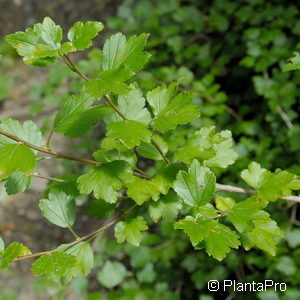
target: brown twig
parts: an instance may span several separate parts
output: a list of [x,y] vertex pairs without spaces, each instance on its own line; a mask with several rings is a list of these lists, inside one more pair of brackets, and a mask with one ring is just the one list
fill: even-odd
[[30,176],[44,179],[57,182],[65,182],[64,180],[52,177],[47,176],[37,173],[32,173],[34,174],[30,174]]
[[15,141],[25,145],[31,148],[40,152],[49,154],[60,158],[64,158],[70,160],[78,161],[84,163],[98,166],[99,165],[102,163],[95,161],[89,159],[81,158],[59,152],[54,151],[47,148],[37,146],[26,141],[13,135],[10,133],[3,130],[0,130],[0,134],[5,136]]
[[74,241],[68,244],[63,245],[63,246],[53,250],[40,252],[16,258],[12,261],[17,261],[24,260],[32,258],[39,257],[43,255],[52,253],[56,251],[62,251],[67,249],[74,245],[79,243],[83,241],[90,240],[94,238],[99,234],[105,231],[117,222],[123,217],[137,207],[136,203],[135,205],[134,205],[130,207],[122,213],[120,213],[111,221],[105,225],[96,230],[89,234],[80,238],[78,238]]
[[[216,186],[217,190],[221,191],[225,191],[237,193],[250,194],[255,194],[256,192],[255,190],[249,189],[244,189],[239,187],[229,186],[231,185],[216,184]],[[300,196],[285,196],[285,197],[278,198],[282,200],[297,202],[300,202]]]

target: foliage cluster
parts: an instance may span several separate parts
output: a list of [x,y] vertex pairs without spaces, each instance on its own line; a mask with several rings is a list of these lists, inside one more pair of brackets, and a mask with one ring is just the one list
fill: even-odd
[[[0,157],[1,177],[9,194],[20,192],[29,187],[31,176],[37,176],[36,166],[41,158],[37,153],[43,153],[92,165],[72,175],[66,174],[49,184],[39,205],[45,218],[55,225],[69,229],[76,238],[74,242],[62,245],[37,259],[32,266],[33,273],[66,283],[75,277],[79,286],[88,286],[85,277],[94,266],[99,268],[96,277],[100,285],[108,288],[108,299],[195,298],[198,293],[201,299],[211,299],[209,295],[204,295],[208,279],[224,279],[234,275],[243,280],[259,280],[267,276],[279,281],[283,278],[292,286],[300,282],[300,276],[296,271],[299,240],[299,229],[291,230],[287,210],[280,210],[269,203],[288,196],[299,187],[299,160],[297,138],[300,129],[296,123],[298,86],[297,72],[282,73],[281,66],[296,45],[298,33],[295,26],[298,10],[292,5],[285,9],[287,22],[278,22],[276,17],[283,9],[280,4],[268,5],[260,1],[251,1],[246,5],[217,0],[211,7],[197,1],[165,1],[152,4],[148,1],[126,2],[119,9],[120,18],[113,18],[108,23],[111,28],[133,33],[141,31],[140,35],[128,37],[118,32],[106,40],[102,50],[92,50],[88,59],[75,66],[68,53],[90,47],[93,39],[104,26],[98,22],[77,23],[67,32],[68,42],[62,43],[62,30],[49,18],[29,29],[8,36],[7,41],[14,46],[27,64],[35,66],[44,66],[60,60],[85,82],[75,81],[68,96],[61,104],[50,130],[50,139],[54,132],[73,138],[84,136],[100,121],[105,121],[106,131],[93,153],[94,161],[55,152],[49,142],[44,146],[41,132],[32,121],[27,121],[23,124],[8,118],[2,118]],[[101,228],[81,238],[72,228],[76,215],[76,200],[79,195],[87,195],[87,215],[106,220]],[[15,242],[7,246],[1,245],[1,267],[6,269],[13,260],[30,257],[30,249]],[[216,178],[223,183],[238,183],[242,181],[257,192],[247,199],[222,193]],[[278,250],[280,255],[275,259],[255,251],[245,254],[244,250],[258,248],[274,256],[279,238],[284,236],[275,221],[288,231],[286,238],[288,245],[280,244]],[[114,240],[103,238],[97,243],[93,252],[89,243],[115,223]],[[294,299],[300,295],[296,290],[291,289],[281,299]],[[260,293],[259,298],[280,297],[273,293]],[[148,36],[142,32],[151,32],[147,48],[151,55],[144,50]],[[297,66],[297,57],[285,68],[290,69]],[[61,67],[55,74],[62,74],[72,75]],[[87,299],[99,299],[99,293],[93,293]],[[208,258],[207,254],[217,260],[225,259],[222,264]],[[141,70],[149,59],[148,72]],[[292,34],[286,35],[287,27],[293,28]],[[268,24],[264,24],[266,15],[270,15]],[[43,106],[35,106],[37,114]],[[233,146],[232,131],[237,144]],[[229,130],[217,130],[215,125]],[[264,168],[273,167],[273,173]],[[251,162],[252,157],[261,163]],[[252,16],[258,7],[260,12]],[[53,86],[60,84],[61,78]],[[275,167],[289,169],[284,171]]]

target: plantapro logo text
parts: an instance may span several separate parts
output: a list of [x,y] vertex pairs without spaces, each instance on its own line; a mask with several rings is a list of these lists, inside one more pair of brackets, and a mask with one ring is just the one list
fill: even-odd
[[266,280],[262,282],[257,283],[253,281],[251,282],[238,282],[235,280],[224,280],[223,282],[219,282],[216,280],[210,280],[208,283],[208,290],[212,292],[223,290],[228,292],[233,290],[235,292],[254,292],[265,291],[268,289],[270,289],[274,291],[279,291],[284,292],[287,288],[286,283],[279,283],[275,282],[272,280]]

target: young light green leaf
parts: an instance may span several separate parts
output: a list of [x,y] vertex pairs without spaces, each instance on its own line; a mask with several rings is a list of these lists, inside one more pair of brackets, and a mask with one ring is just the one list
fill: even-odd
[[95,77],[85,84],[86,89],[88,93],[90,93],[93,97],[97,98],[101,98],[105,93],[109,93],[111,92],[118,95],[124,95],[128,93],[130,89],[126,83],[123,83],[134,75],[132,71],[124,67],[119,67],[121,68],[101,71]]
[[36,159],[35,155],[31,149],[27,146],[22,144],[10,144],[0,147],[0,179],[6,178],[10,175],[16,171],[20,171],[26,174],[30,174],[35,171],[36,163]]
[[43,19],[43,23],[39,23],[35,24],[33,29],[30,28],[23,32],[20,31],[13,34],[7,35],[5,39],[10,45],[16,49],[19,55],[23,57],[24,62],[36,66],[44,66],[53,63],[58,57],[59,50],[61,46],[62,30],[60,26],[56,25],[51,18],[47,17]]
[[66,194],[62,191],[58,189],[51,189],[48,196],[48,199],[44,199],[40,200],[39,206],[43,215],[47,220],[56,225],[65,228],[71,228],[75,221],[76,211],[76,207],[75,202],[73,197]]
[[189,168],[188,172],[184,171],[180,171],[177,175],[176,180],[174,183],[174,189],[181,199],[187,204],[191,206],[200,206],[210,202],[213,197],[215,193],[216,187],[216,178],[213,172],[206,167],[202,167],[198,161],[195,159]]
[[293,188],[298,189],[298,185],[293,186],[293,182],[295,179],[295,175],[285,171],[277,171],[273,173],[261,167],[258,163],[252,162],[248,167],[248,169],[242,171],[241,176],[250,186],[254,187],[257,191],[257,197],[261,198],[266,201],[274,201],[281,197],[290,195]]
[[105,43],[103,49],[102,65],[104,70],[109,70],[118,68],[124,65],[134,72],[138,71],[145,65],[149,58],[150,54],[144,51],[143,52],[149,34],[142,34],[138,36],[131,36],[126,42],[126,37],[122,33],[118,33],[111,36]]
[[0,269],[7,269],[12,261],[16,258],[22,256],[28,255],[32,253],[31,252],[28,247],[25,246],[17,242],[12,242],[14,243],[9,244],[5,249],[0,252]]
[[84,91],[81,92],[81,93],[75,96],[71,96],[66,99],[56,117],[54,121],[53,130],[73,138],[78,137],[83,135],[91,129],[91,127],[101,120],[105,114],[109,113],[111,109],[105,105],[90,106],[94,101],[93,97]]
[[104,27],[104,26],[101,22],[93,21],[82,23],[84,22],[76,22],[70,29],[68,33],[68,39],[77,50],[83,50],[90,47],[92,45],[92,41]]
[[227,130],[216,133],[216,130],[214,126],[209,127],[204,127],[197,131],[195,133],[192,137],[188,139],[187,143],[181,148],[176,151],[176,159],[177,159],[186,163],[190,163],[194,159],[198,159],[199,161],[203,161],[204,165],[210,167],[216,167],[225,168],[229,165],[233,164],[237,157],[236,152],[232,148],[233,143],[231,131]]
[[210,217],[214,217],[218,215],[218,213],[213,205],[209,203],[205,204],[204,206],[200,206],[197,211],[197,216]]
[[146,201],[151,198],[156,201],[159,197],[159,192],[156,187],[151,181],[144,179],[136,177],[133,177],[131,181],[126,184],[128,197],[132,198],[135,202],[139,205],[143,204]]
[[175,229],[182,229],[189,237],[194,247],[195,246],[204,240],[205,244],[206,252],[210,255],[219,260],[222,260],[230,250],[230,248],[235,248],[237,249],[240,244],[240,242],[237,234],[226,226],[221,224],[214,220],[208,220],[203,218],[197,219],[189,216],[184,219],[179,221],[175,225]]
[[106,261],[102,270],[98,272],[97,277],[98,281],[105,287],[108,288],[112,288],[120,284],[127,275],[127,271],[123,264],[116,262]]
[[5,188],[8,195],[16,194],[22,192],[23,192],[30,187],[31,181],[31,176],[26,176],[23,172],[17,171],[9,176],[5,184]]
[[185,92],[185,93],[174,94],[175,86],[171,84],[168,88],[164,86],[157,88],[153,90],[147,94],[147,100],[152,108],[155,115],[153,122],[156,129],[160,131],[167,131],[173,129],[177,127],[177,125],[185,124],[199,117],[200,113],[196,106],[197,105],[190,104],[194,97],[194,95],[190,93]]
[[[38,146],[42,146],[42,135],[40,131],[37,127],[36,124],[29,120],[26,121],[21,125],[19,121],[7,117],[3,117],[2,119],[1,117],[1,123],[0,128],[5,131],[31,144]],[[5,136],[1,135],[0,136],[0,144],[5,145],[9,144],[18,143],[17,142]],[[36,152],[35,150],[32,151]]]
[[107,126],[107,136],[113,138],[117,138],[123,142],[125,146],[129,148],[130,149],[141,144],[142,141],[146,142],[150,142],[152,134],[145,124],[136,121],[130,120],[122,120],[122,121],[111,123]]
[[161,218],[171,221],[174,220],[182,206],[180,201],[175,193],[171,191],[166,195],[162,196],[158,201],[154,202],[152,201],[149,206],[149,214],[153,221],[157,223]]
[[76,264],[76,258],[73,256],[64,252],[56,251],[42,256],[33,263],[31,269],[34,275],[37,276],[45,275],[45,277],[51,280],[55,281],[61,279],[67,270],[73,268]]
[[142,216],[138,216],[138,217],[127,219],[128,220],[118,222],[115,227],[115,239],[116,237],[118,243],[122,243],[126,240],[129,243],[135,246],[139,246],[142,238],[142,233],[140,232],[147,230],[148,228],[147,224],[143,217]]
[[109,203],[116,203],[118,196],[118,192],[122,187],[122,178],[127,176],[129,171],[127,162],[122,161],[115,161],[103,164],[97,167],[92,168],[85,174],[79,177],[77,181],[80,193],[89,195],[92,191],[96,199],[103,199]]
[[222,211],[227,211],[231,209],[232,209],[235,204],[235,200],[231,198],[227,197],[216,196],[215,202],[216,200],[216,205],[217,209],[221,210]]
[[248,167],[248,169],[246,169],[241,172],[241,176],[246,183],[252,187],[256,189],[257,189],[260,187],[262,180],[261,176],[262,177],[266,172],[267,174],[267,170],[261,167],[258,163],[254,162],[251,162]]
[[65,253],[69,254],[75,257],[76,259],[76,263],[71,267],[67,268],[65,272],[63,277],[65,282],[69,282],[73,277],[77,277],[78,275],[82,274],[86,277],[90,272],[92,268],[94,263],[94,259],[93,252],[88,242],[81,242],[77,244],[66,250]]
[[[149,112],[145,106],[145,99],[140,89],[135,85],[131,85],[131,90],[127,94],[122,96],[118,96],[117,105],[116,105],[125,117],[129,120],[134,120],[143,123],[147,125],[151,122],[151,116]],[[107,124],[123,120],[116,112],[111,112],[113,113],[108,114],[106,118],[104,119]]]

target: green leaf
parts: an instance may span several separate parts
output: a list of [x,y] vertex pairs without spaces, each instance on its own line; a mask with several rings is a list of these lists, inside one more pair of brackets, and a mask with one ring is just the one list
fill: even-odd
[[94,259],[93,252],[88,242],[81,242],[64,251],[67,253],[75,257],[76,259],[76,263],[71,267],[67,268],[65,273],[64,274],[64,278],[66,282],[69,282],[73,277],[77,277],[78,275],[82,274],[86,277],[90,272],[93,267],[94,263]]
[[161,197],[158,201],[154,202],[152,201],[149,206],[149,214],[153,221],[157,223],[161,218],[171,221],[174,220],[182,206],[180,201],[175,193],[171,191],[166,195]]
[[287,71],[291,71],[300,69],[300,54],[297,52],[295,52],[293,57],[289,59],[288,58],[288,63],[283,66],[283,70],[284,72]]
[[111,109],[108,107],[103,105],[89,106],[95,101],[93,97],[84,91],[83,90],[80,94],[67,98],[64,102],[54,121],[53,130],[73,138],[81,136],[88,132],[91,128],[93,126],[102,119],[105,114],[109,113]]
[[96,199],[103,199],[109,203],[116,203],[118,196],[118,192],[122,187],[122,178],[128,175],[128,166],[126,162],[122,161],[114,161],[112,162],[103,164],[99,166],[92,168],[85,174],[79,177],[77,181],[80,193],[89,195],[92,191]]
[[121,150],[114,149],[106,151],[107,150],[101,149],[100,149],[93,153],[93,157],[99,162],[105,163],[107,162],[111,162],[117,160],[121,160],[125,161],[130,164],[130,165],[133,169],[135,167],[137,162],[137,158],[136,154],[132,151],[128,151],[127,147],[126,150],[123,152],[119,151]]
[[[117,106],[124,116],[129,120],[134,120],[147,125],[151,122],[151,116],[149,112],[145,106],[145,99],[142,94],[141,90],[135,85],[131,85],[131,90],[127,94],[122,96],[118,96]],[[106,117],[105,120],[106,124],[119,121],[124,120],[114,111]]]
[[36,163],[36,159],[35,155],[31,149],[27,146],[22,144],[10,144],[0,147],[0,179],[6,178],[10,175],[16,171],[21,171],[26,174],[30,174],[35,171]]
[[267,171],[266,169],[262,168],[261,167],[258,163],[255,162],[251,162],[248,167],[248,169],[244,170],[241,172],[241,176],[246,183],[252,187],[256,189],[257,189],[260,187],[262,180],[262,178],[261,178]]
[[62,191],[58,189],[51,189],[48,198],[50,199],[44,199],[40,200],[39,206],[44,217],[52,223],[58,226],[65,228],[71,228],[75,221],[76,211],[76,206],[73,197],[66,194]]
[[23,32],[20,31],[13,34],[7,35],[5,38],[8,43],[17,50],[18,54],[23,57],[24,62],[36,66],[44,66],[53,63],[58,57],[59,50],[61,46],[62,32],[61,27],[57,25],[48,17],[43,19],[43,23],[39,23],[35,24],[33,29],[30,28]]
[[142,34],[138,36],[131,36],[126,42],[126,37],[122,33],[118,33],[111,36],[105,43],[103,48],[102,65],[104,70],[109,70],[118,68],[124,65],[134,72],[138,71],[145,65],[151,55],[143,51],[146,44],[147,39],[149,35],[147,34]]
[[242,239],[244,248],[248,250],[254,246],[263,250],[273,256],[275,256],[276,252],[276,245],[279,238],[283,236],[282,232],[277,225],[275,221],[271,220],[268,213],[264,211],[259,211],[254,215],[255,219],[253,220],[254,226],[255,226],[253,230],[245,232]]
[[169,87],[163,86],[155,89],[151,91],[147,94],[147,100],[151,107],[155,116],[153,120],[154,125],[157,130],[162,131],[167,131],[173,129],[177,127],[177,125],[185,124],[199,117],[200,113],[196,106],[197,105],[190,104],[194,97],[194,95],[188,92],[182,93],[175,95],[175,85],[170,85]]
[[219,260],[222,260],[230,250],[230,248],[235,248],[237,249],[240,244],[237,234],[226,226],[221,224],[214,220],[209,220],[201,218],[200,219],[196,219],[190,216],[186,217],[186,218],[179,221],[175,224],[175,229],[182,229],[189,237],[194,247],[195,246],[204,240],[205,244],[206,252],[210,255]]
[[120,284],[124,279],[127,275],[127,271],[123,264],[116,262],[106,261],[102,269],[97,275],[98,280],[104,287],[108,288],[112,288]]
[[216,205],[217,209],[218,209],[222,211],[227,211],[231,209],[232,209],[235,204],[235,200],[231,198],[227,197],[225,197],[217,196],[215,202],[216,200]]
[[124,143],[124,145],[130,149],[141,144],[142,141],[146,142],[150,142],[152,133],[151,132],[147,127],[145,124],[136,121],[130,120],[123,120],[118,122],[112,123],[107,125],[107,136],[113,138],[117,138]]
[[213,217],[218,215],[218,213],[213,205],[209,203],[205,204],[207,205],[201,206],[199,207],[197,211],[198,214],[197,215],[205,217]]
[[126,240],[129,243],[135,246],[139,246],[142,238],[142,233],[140,232],[147,230],[148,228],[147,224],[142,216],[138,216],[138,217],[127,219],[129,220],[118,222],[115,227],[115,239],[116,237],[118,243],[122,243]]
[[176,180],[174,183],[174,189],[181,199],[187,204],[191,206],[199,206],[204,205],[211,201],[215,193],[216,178],[213,172],[206,167],[202,167],[198,161],[194,160],[190,167],[189,166],[188,172],[184,171],[180,171],[177,175]]
[[[143,156],[143,157],[158,161],[161,160],[163,160],[163,158],[161,154],[153,144],[149,143],[142,142],[140,146],[137,147],[137,152]],[[168,151],[168,145],[160,136],[155,134],[152,139],[156,142],[164,155],[166,155]]]
[[85,214],[86,214],[89,216],[94,216],[98,219],[103,219],[107,218],[113,213],[115,209],[115,205],[111,204],[106,202],[101,199],[94,199],[96,200],[89,201],[85,210]]
[[81,22],[76,22],[70,29],[68,33],[68,38],[69,40],[77,50],[83,50],[90,47],[92,45],[92,41],[104,27],[104,26],[101,22],[93,21],[83,23]]
[[5,188],[8,195],[16,194],[22,192],[23,192],[30,187],[31,181],[31,176],[26,176],[23,172],[17,171],[9,176],[5,184]]
[[[2,119],[1,117],[1,123],[0,128],[5,131],[31,144],[38,146],[42,146],[42,135],[40,131],[37,127],[36,124],[29,120],[26,121],[21,125],[19,121],[7,117],[3,117]],[[16,143],[17,145],[17,142],[5,136],[1,135],[0,136],[0,144],[4,145]],[[35,152],[37,151],[33,150],[31,151]]]
[[124,67],[119,67],[121,68],[101,71],[96,75],[96,77],[85,83],[86,91],[96,98],[100,98],[106,93],[112,93],[120,95],[124,95],[128,93],[130,89],[126,83],[123,83],[127,80],[132,77],[134,73],[129,69]]
[[[31,252],[28,247],[25,246],[17,242],[14,242],[10,244],[3,250],[3,248],[0,253],[0,269],[7,269],[12,261],[16,258],[22,256],[28,255],[32,253]],[[3,240],[2,243],[3,243],[1,249],[4,245]]]
[[45,275],[45,277],[51,280],[58,280],[63,277],[63,276],[67,270],[73,268],[76,264],[76,258],[73,256],[64,252],[56,251],[42,256],[33,263],[31,269],[34,275],[37,276]]
[[159,192],[156,187],[151,181],[144,179],[136,177],[133,177],[131,181],[130,181],[126,184],[127,190],[127,196],[131,198],[139,205],[141,205],[146,201],[151,198],[156,201],[159,197]]
[[300,244],[300,229],[294,229],[292,230],[287,232],[286,235],[286,239],[289,246],[289,247],[294,248],[298,247]]
[[277,171],[273,173],[263,168],[256,162],[252,162],[248,167],[248,169],[242,171],[241,176],[248,184],[257,190],[257,197],[261,198],[266,201],[274,201],[281,197],[290,195],[293,188],[298,189],[298,185],[292,186],[295,179],[295,175],[284,171]]
[[293,259],[288,256],[281,256],[277,264],[275,269],[277,270],[286,276],[291,276],[295,274],[297,270],[297,267]]
[[197,159],[202,162],[205,166],[212,167],[216,167],[225,168],[229,165],[233,164],[237,157],[236,152],[232,148],[233,143],[231,131],[227,130],[216,133],[216,130],[214,126],[209,127],[203,127],[198,131],[190,138],[188,140],[184,146],[176,151],[176,159],[177,159],[186,163],[190,163],[193,159]]
[[155,280],[157,274],[154,269],[154,267],[152,263],[148,263],[143,269],[138,272],[137,273],[137,278],[139,282],[151,283],[152,282]]

